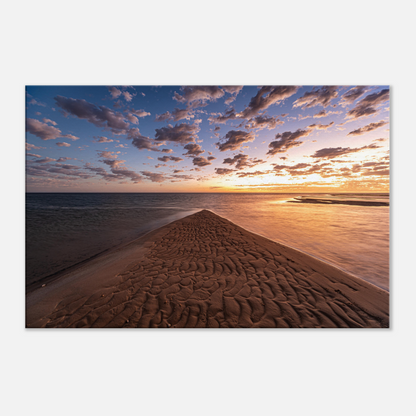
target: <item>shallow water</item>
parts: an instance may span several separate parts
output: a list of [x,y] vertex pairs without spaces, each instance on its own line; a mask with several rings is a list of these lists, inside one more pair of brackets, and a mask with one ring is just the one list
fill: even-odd
[[[26,205],[26,270],[27,284],[86,259],[104,250],[129,241],[165,224],[203,209],[209,209],[218,214],[249,230],[317,257],[387,290],[389,286],[389,207],[321,204],[297,204],[286,202],[293,198],[308,194],[90,194],[81,193],[77,194],[27,194]],[[336,195],[320,194],[319,197],[342,199],[358,199],[388,201],[388,195],[360,194]]]

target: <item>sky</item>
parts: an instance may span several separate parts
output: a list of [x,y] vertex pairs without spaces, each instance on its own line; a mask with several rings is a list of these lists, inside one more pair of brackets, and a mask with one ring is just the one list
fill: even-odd
[[31,192],[389,192],[389,86],[294,86],[26,86],[26,191]]

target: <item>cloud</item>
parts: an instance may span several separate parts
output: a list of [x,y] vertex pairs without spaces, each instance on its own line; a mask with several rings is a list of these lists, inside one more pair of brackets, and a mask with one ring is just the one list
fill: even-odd
[[231,96],[225,100],[225,104],[228,105],[232,103],[236,98],[239,93],[243,88],[243,86],[223,86],[224,91],[230,94],[231,94]]
[[53,126],[51,126],[38,120],[27,118],[26,121],[26,131],[38,137],[43,140],[53,140],[59,137],[62,137],[62,133],[61,130]]
[[215,123],[220,124],[224,124],[228,122],[230,120],[235,120],[240,118],[238,114],[235,112],[234,108],[229,108],[231,109],[226,110],[224,114],[220,113],[216,113],[216,114],[212,113],[208,120],[211,124]]
[[67,138],[72,140],[74,141],[79,140],[79,137],[69,134],[64,134],[59,137],[62,137]]
[[117,159],[118,157],[118,156],[115,152],[107,151],[97,151],[99,157],[103,158],[112,159]]
[[151,113],[141,109],[140,110],[130,109],[128,111],[136,116],[140,118],[151,115]]
[[35,154],[30,153],[26,153],[26,155],[30,157],[41,158],[42,156]]
[[160,151],[159,149],[151,138],[141,135],[141,134],[138,128],[133,128],[128,131],[128,134],[127,139],[133,140],[132,141],[132,145],[136,147],[137,149],[141,150]]
[[330,122],[330,123],[326,125],[320,124],[313,124],[308,126],[308,128],[313,129],[322,130],[326,130],[332,126],[333,124],[334,126],[334,122]]
[[204,167],[205,166],[213,164],[210,161],[204,157],[197,157],[193,158],[193,165],[200,167]]
[[176,122],[183,119],[188,120],[189,120],[195,117],[194,113],[189,109],[183,109],[175,108],[171,113],[168,111],[160,115],[156,115],[155,120],[156,121],[162,121],[171,120]]
[[53,125],[55,126],[58,124],[54,121],[46,118],[41,119],[43,120],[43,122],[48,124],[48,123]]
[[223,143],[218,142],[216,144],[221,152],[229,150],[239,150],[242,144],[245,143],[254,141],[255,137],[254,133],[249,132],[249,133],[239,130],[235,131],[236,130],[230,130],[225,136],[226,141]]
[[97,143],[109,143],[115,141],[112,139],[108,139],[107,137],[101,136],[94,136],[95,140],[92,142]]
[[224,91],[220,87],[216,86],[186,86],[181,88],[182,95],[175,92],[173,99],[177,101],[182,102],[194,103],[193,107],[200,106],[205,103],[211,101],[215,101],[220,98],[224,96]]
[[226,164],[234,165],[235,164],[236,169],[240,170],[246,167],[252,167],[260,163],[264,163],[264,161],[262,160],[254,159],[250,159],[248,155],[243,154],[239,154],[237,155],[236,155],[232,158],[228,158],[224,159],[223,163]]
[[184,170],[180,169],[175,169],[173,172],[174,174],[184,172]]
[[58,163],[63,162],[67,160],[71,160],[73,158],[67,157],[60,157],[57,161]]
[[158,157],[158,160],[164,162],[172,161],[175,162],[179,162],[185,160],[179,157],[171,156],[164,156],[162,157]]
[[303,142],[297,140],[302,137],[306,137],[314,130],[310,129],[298,129],[297,131],[293,132],[288,131],[283,133],[284,134],[279,133],[274,137],[278,140],[269,143],[270,150],[266,154],[274,155],[278,153],[283,153],[294,147],[300,146]]
[[136,94],[132,94],[127,91],[123,91],[122,94],[122,95],[127,102],[131,102],[133,98]]
[[257,129],[259,130],[267,128],[269,130],[271,130],[277,127],[277,125],[281,125],[285,123],[279,119],[280,118],[269,116],[263,115],[259,115],[249,120],[245,126],[246,129]]
[[162,149],[161,152],[164,153],[172,153],[173,151],[174,150],[170,149],[164,148],[166,149]]
[[183,147],[186,151],[187,149],[187,153],[183,154],[186,156],[197,156],[205,152],[201,147],[199,144],[194,143],[190,143]]
[[177,125],[173,126],[169,124],[167,127],[163,127],[159,129],[156,129],[155,140],[158,141],[164,141],[178,143],[182,144],[186,144],[190,142],[194,142],[198,138],[197,134],[200,130],[200,126],[196,123],[192,124],[185,124],[184,123]]
[[34,149],[38,150],[40,149],[44,149],[44,147],[35,146],[35,145],[28,143],[27,144],[26,142],[25,147],[27,151]]
[[164,174],[160,173],[155,173],[148,171],[141,171],[140,173],[153,182],[161,183],[162,182],[166,180],[168,180],[167,179]]
[[57,160],[52,158],[46,157],[44,159],[40,159],[35,161],[37,163],[42,163],[40,164],[49,163]]
[[389,89],[384,89],[379,92],[368,95],[358,102],[354,108],[347,113],[347,118],[354,119],[371,115],[378,113],[378,107],[383,103],[389,100]]
[[113,99],[117,99],[122,93],[122,91],[115,87],[109,87],[108,89]]
[[313,118],[321,118],[326,117],[330,115],[337,114],[341,114],[341,112],[339,111],[330,111],[322,110],[314,115],[313,114]]
[[311,91],[307,92],[301,97],[296,100],[293,104],[294,108],[298,107],[309,108],[319,105],[326,107],[330,104],[332,99],[338,97],[337,86],[324,86],[320,88],[314,87]]
[[46,104],[41,102],[36,101],[38,100],[33,99],[31,100],[30,100],[28,104],[31,105],[36,105],[44,107],[46,107]]
[[343,106],[347,106],[345,105],[351,104],[360,97],[366,92],[367,92],[368,88],[367,86],[357,86],[352,88],[343,95],[340,104]]
[[126,134],[129,127],[129,125],[125,118],[122,114],[104,106],[97,106],[82,99],[82,100],[58,96],[54,98],[57,104],[65,113],[81,119],[84,119],[98,127],[109,129],[115,134]]
[[70,147],[71,145],[65,142],[57,142],[56,145],[62,147]]
[[345,155],[346,154],[354,153],[365,149],[373,149],[381,147],[374,144],[370,145],[365,146],[358,148],[352,148],[352,149],[348,147],[346,148],[339,147],[335,148],[325,148],[317,150],[311,157],[315,158],[319,158],[330,159]]
[[239,117],[248,119],[256,116],[260,111],[265,110],[272,105],[277,104],[286,99],[290,97],[296,93],[299,87],[295,86],[263,86],[254,97],[252,97],[250,101],[248,106],[240,113],[239,112]]
[[350,135],[354,136],[357,135],[361,135],[374,130],[388,124],[388,122],[381,120],[383,121],[375,122],[371,123],[363,127],[357,129],[348,133],[347,136]]
[[235,170],[226,168],[215,168],[215,173],[219,175],[228,175],[234,172],[235,172]]
[[237,176],[241,178],[244,177],[251,177],[263,175],[270,173],[270,171],[257,171],[253,172],[241,172],[237,173]]

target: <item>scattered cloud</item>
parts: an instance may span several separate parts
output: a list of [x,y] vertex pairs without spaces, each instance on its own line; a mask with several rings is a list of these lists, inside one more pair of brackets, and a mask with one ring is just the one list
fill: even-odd
[[196,157],[194,158],[193,159],[193,165],[200,167],[202,167],[207,166],[213,164],[207,158],[203,157]]
[[196,123],[192,124],[185,124],[184,123],[177,125],[173,126],[169,124],[167,127],[163,127],[159,129],[156,129],[155,140],[162,142],[172,142],[176,143],[185,144],[193,142],[198,138],[197,134],[200,130],[200,126]]
[[228,158],[224,159],[223,163],[226,164],[234,165],[235,164],[236,169],[239,170],[248,167],[252,167],[258,164],[263,163],[265,162],[262,160],[251,158],[247,155],[243,154],[239,154],[237,155],[236,155],[232,158]]
[[98,127],[109,129],[114,134],[126,134],[129,127],[129,125],[122,113],[116,112],[104,106],[97,106],[84,100],[62,97],[64,96],[56,96],[55,100],[57,104],[64,112],[64,114],[69,114],[80,119],[84,119]]
[[171,156],[164,156],[162,157],[158,157],[158,160],[164,162],[172,161],[173,162],[179,162],[185,160],[179,157]]
[[378,107],[389,99],[389,89],[384,89],[376,93],[370,94],[365,97],[357,103],[355,107],[347,113],[347,118],[355,120],[361,117],[369,116],[378,113]]
[[345,155],[346,154],[354,153],[365,149],[373,149],[381,147],[374,144],[370,145],[365,146],[358,148],[348,148],[350,147],[344,148],[340,147],[334,148],[324,148],[316,151],[311,157],[315,158],[319,158],[330,159]]
[[184,150],[187,150],[187,153],[183,154],[186,156],[198,156],[203,153],[204,153],[204,151],[199,144],[194,143],[190,143],[184,146]]
[[248,132],[250,133],[239,130],[230,130],[225,136],[225,142],[223,143],[218,142],[216,144],[221,152],[229,150],[239,150],[242,144],[254,141],[255,137],[254,133]]
[[306,92],[303,96],[297,99],[293,104],[294,108],[298,107],[309,108],[319,105],[326,107],[330,104],[332,100],[338,96],[337,86],[324,86],[320,88],[315,87],[310,91]]
[[219,175],[228,175],[236,171],[234,169],[222,168],[215,168],[215,173]]
[[112,139],[108,139],[107,137],[101,136],[94,136],[95,140],[92,141],[95,143],[109,143],[115,141]]
[[274,155],[278,153],[283,153],[294,147],[300,146],[303,142],[298,140],[302,137],[306,137],[314,130],[307,128],[309,129],[299,129],[294,132],[288,131],[282,133],[278,133],[275,137],[277,140],[269,143],[270,150],[266,154]]
[[65,142],[57,142],[56,145],[62,147],[70,147],[71,145]]
[[354,136],[357,135],[361,135],[374,130],[388,124],[388,122],[382,120],[380,121],[371,123],[365,126],[352,131],[347,134],[347,136],[350,135]]
[[260,111],[265,110],[271,106],[279,103],[295,94],[300,87],[294,86],[263,86],[254,97],[252,97],[248,105],[239,115],[242,118],[248,119],[256,116]]

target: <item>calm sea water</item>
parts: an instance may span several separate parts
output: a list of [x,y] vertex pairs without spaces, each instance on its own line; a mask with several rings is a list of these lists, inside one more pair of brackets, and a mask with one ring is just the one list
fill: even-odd
[[[74,193],[34,194],[28,193],[26,199],[26,276],[28,284],[68,267],[112,247],[125,243],[154,229],[203,209],[208,209],[249,230],[317,257],[387,290],[389,286],[389,206],[365,206],[321,204],[300,204],[287,202],[296,197],[308,195],[303,193],[295,194],[99,194]],[[389,195],[360,194],[338,195],[319,194],[324,198],[388,201]],[[317,193],[309,195],[316,198]]]

